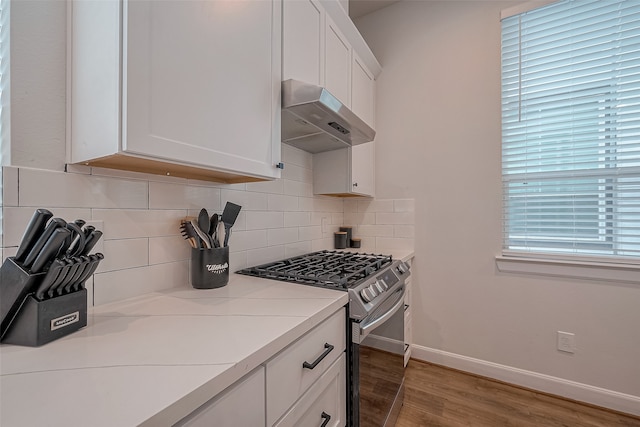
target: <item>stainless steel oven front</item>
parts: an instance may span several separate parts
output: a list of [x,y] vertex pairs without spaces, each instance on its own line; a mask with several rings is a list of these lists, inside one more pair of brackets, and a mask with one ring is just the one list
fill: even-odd
[[383,301],[379,301],[374,310],[359,319],[350,316],[350,336],[349,355],[350,372],[349,426],[354,427],[373,427],[394,426],[403,402],[404,390],[404,302],[405,280],[408,275],[408,269],[399,272],[396,267],[386,271],[376,278],[389,288]]

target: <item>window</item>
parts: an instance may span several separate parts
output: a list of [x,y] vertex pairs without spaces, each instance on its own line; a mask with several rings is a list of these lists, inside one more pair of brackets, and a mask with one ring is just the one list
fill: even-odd
[[505,253],[595,256],[631,263],[640,262],[640,1],[564,0],[502,19],[502,129],[504,236],[503,244]]

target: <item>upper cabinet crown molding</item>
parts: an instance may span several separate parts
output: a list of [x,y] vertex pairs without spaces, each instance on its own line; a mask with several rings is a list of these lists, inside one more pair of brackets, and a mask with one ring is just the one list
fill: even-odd
[[279,178],[281,169],[280,114],[282,7],[281,0],[262,1],[200,2],[104,0],[100,1],[75,1],[71,2],[70,139],[68,143],[68,162],[224,182],[243,182]]

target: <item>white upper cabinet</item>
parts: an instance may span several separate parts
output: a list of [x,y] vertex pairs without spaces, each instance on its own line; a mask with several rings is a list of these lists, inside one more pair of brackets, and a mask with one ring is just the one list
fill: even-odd
[[316,0],[284,0],[283,5],[283,80],[293,79],[321,86],[324,82],[324,13],[321,5]]
[[325,45],[325,85],[326,89],[344,104],[349,107],[351,106],[351,72],[352,50],[351,46],[341,31],[329,16],[326,16]]
[[313,159],[313,186],[315,194],[338,196],[342,197],[357,196],[373,197],[375,193],[375,142],[370,142],[347,148],[314,154]]
[[352,64],[351,99],[351,109],[356,114],[370,126],[375,129],[375,97],[376,83],[372,74],[364,64],[358,55],[354,51]]
[[282,5],[279,1],[128,1],[74,1],[72,10],[71,119],[70,162],[225,182],[239,182],[278,178],[280,174],[280,108]]

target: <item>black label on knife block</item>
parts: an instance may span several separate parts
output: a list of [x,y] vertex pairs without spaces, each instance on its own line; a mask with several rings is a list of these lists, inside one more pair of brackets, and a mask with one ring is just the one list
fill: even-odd
[[35,347],[40,346],[67,335],[84,327],[87,323],[87,292],[85,288],[73,293],[42,301],[38,301],[32,294],[28,295],[3,338],[1,342],[12,344]]

